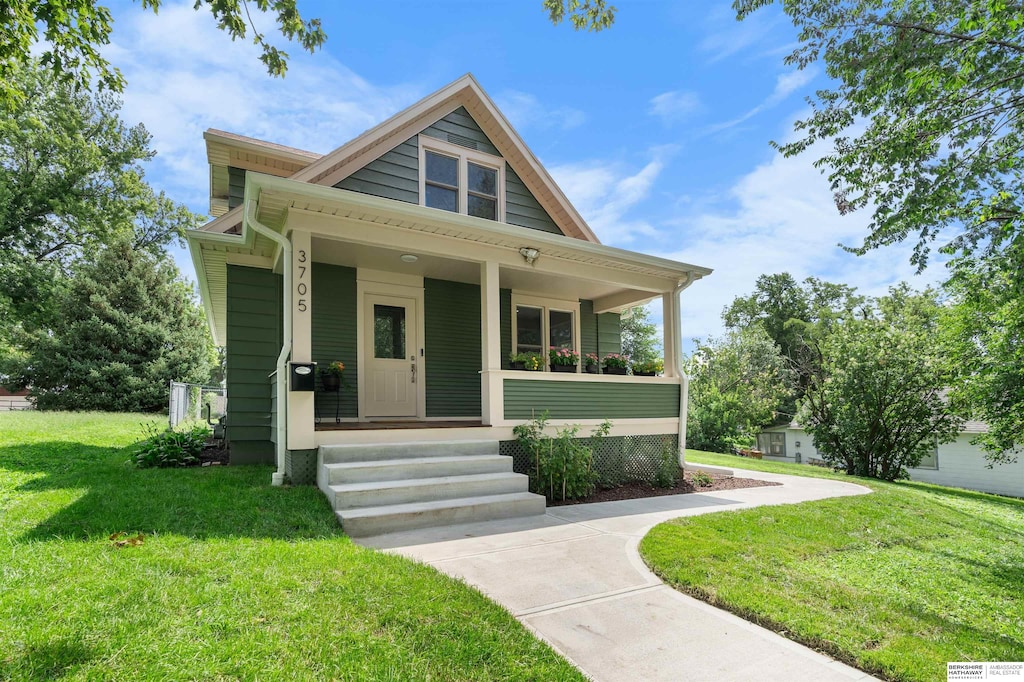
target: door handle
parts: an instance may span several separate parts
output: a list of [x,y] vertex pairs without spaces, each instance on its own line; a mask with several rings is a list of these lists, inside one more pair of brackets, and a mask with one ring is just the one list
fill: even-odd
[[416,380],[417,366],[415,360],[415,356],[410,357],[411,365],[411,383],[415,384]]

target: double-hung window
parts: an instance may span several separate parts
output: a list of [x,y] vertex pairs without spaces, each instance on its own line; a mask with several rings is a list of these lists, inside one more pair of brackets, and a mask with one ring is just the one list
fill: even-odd
[[421,204],[428,207],[498,221],[503,220],[504,192],[504,161],[500,158],[420,135],[420,188]]
[[513,294],[512,300],[513,316],[513,347],[515,353],[535,353],[542,356],[544,364],[548,364],[548,351],[552,348],[567,348],[579,352],[579,302]]

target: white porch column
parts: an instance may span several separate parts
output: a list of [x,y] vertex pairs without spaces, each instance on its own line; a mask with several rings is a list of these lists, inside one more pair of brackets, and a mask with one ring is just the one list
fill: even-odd
[[680,297],[683,286],[671,293],[671,300],[669,301],[673,323],[672,328],[672,338],[674,363],[677,373],[681,377],[680,392],[680,411],[678,432],[679,448],[679,463],[681,467],[685,466],[685,459],[688,407],[689,379],[682,365],[683,358],[682,345],[681,306]]
[[498,262],[488,261],[480,264],[481,319],[481,380],[482,422],[486,425],[494,424],[503,418],[503,387],[499,374],[501,367],[500,308],[499,268]]
[[679,364],[676,352],[675,338],[677,333],[677,325],[674,308],[672,301],[675,297],[672,292],[665,292],[662,296],[663,320],[663,340],[664,370],[666,378],[679,376]]
[[[312,258],[311,249],[311,234],[307,231],[293,231],[290,238],[292,245],[292,289],[291,362],[308,362],[312,361],[311,344],[311,328],[312,306],[311,275]],[[313,449],[315,445],[314,420],[315,413],[314,392],[293,392],[288,385],[288,412],[287,447],[291,450]]]

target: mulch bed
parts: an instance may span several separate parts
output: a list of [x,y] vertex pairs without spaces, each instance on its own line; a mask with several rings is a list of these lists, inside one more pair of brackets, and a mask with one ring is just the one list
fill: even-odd
[[202,466],[227,465],[229,462],[228,450],[225,443],[218,447],[215,441],[211,440],[199,456],[199,463],[194,466]]
[[681,494],[711,492],[736,489],[782,485],[778,483],[754,479],[738,478],[719,474],[709,473],[712,480],[711,486],[697,487],[692,482],[693,472],[686,472],[673,488],[661,488],[645,482],[628,483],[618,487],[607,489],[600,489],[590,496],[582,499],[559,501],[548,501],[548,507],[634,499]]

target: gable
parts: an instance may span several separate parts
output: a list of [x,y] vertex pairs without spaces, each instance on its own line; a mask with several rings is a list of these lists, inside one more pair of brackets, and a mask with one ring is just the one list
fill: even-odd
[[[371,161],[334,185],[333,187],[419,205],[419,152],[418,136],[422,135],[501,158],[500,152],[465,108],[460,107],[426,127],[397,146]],[[505,187],[505,223],[559,235],[562,231],[506,160]]]

